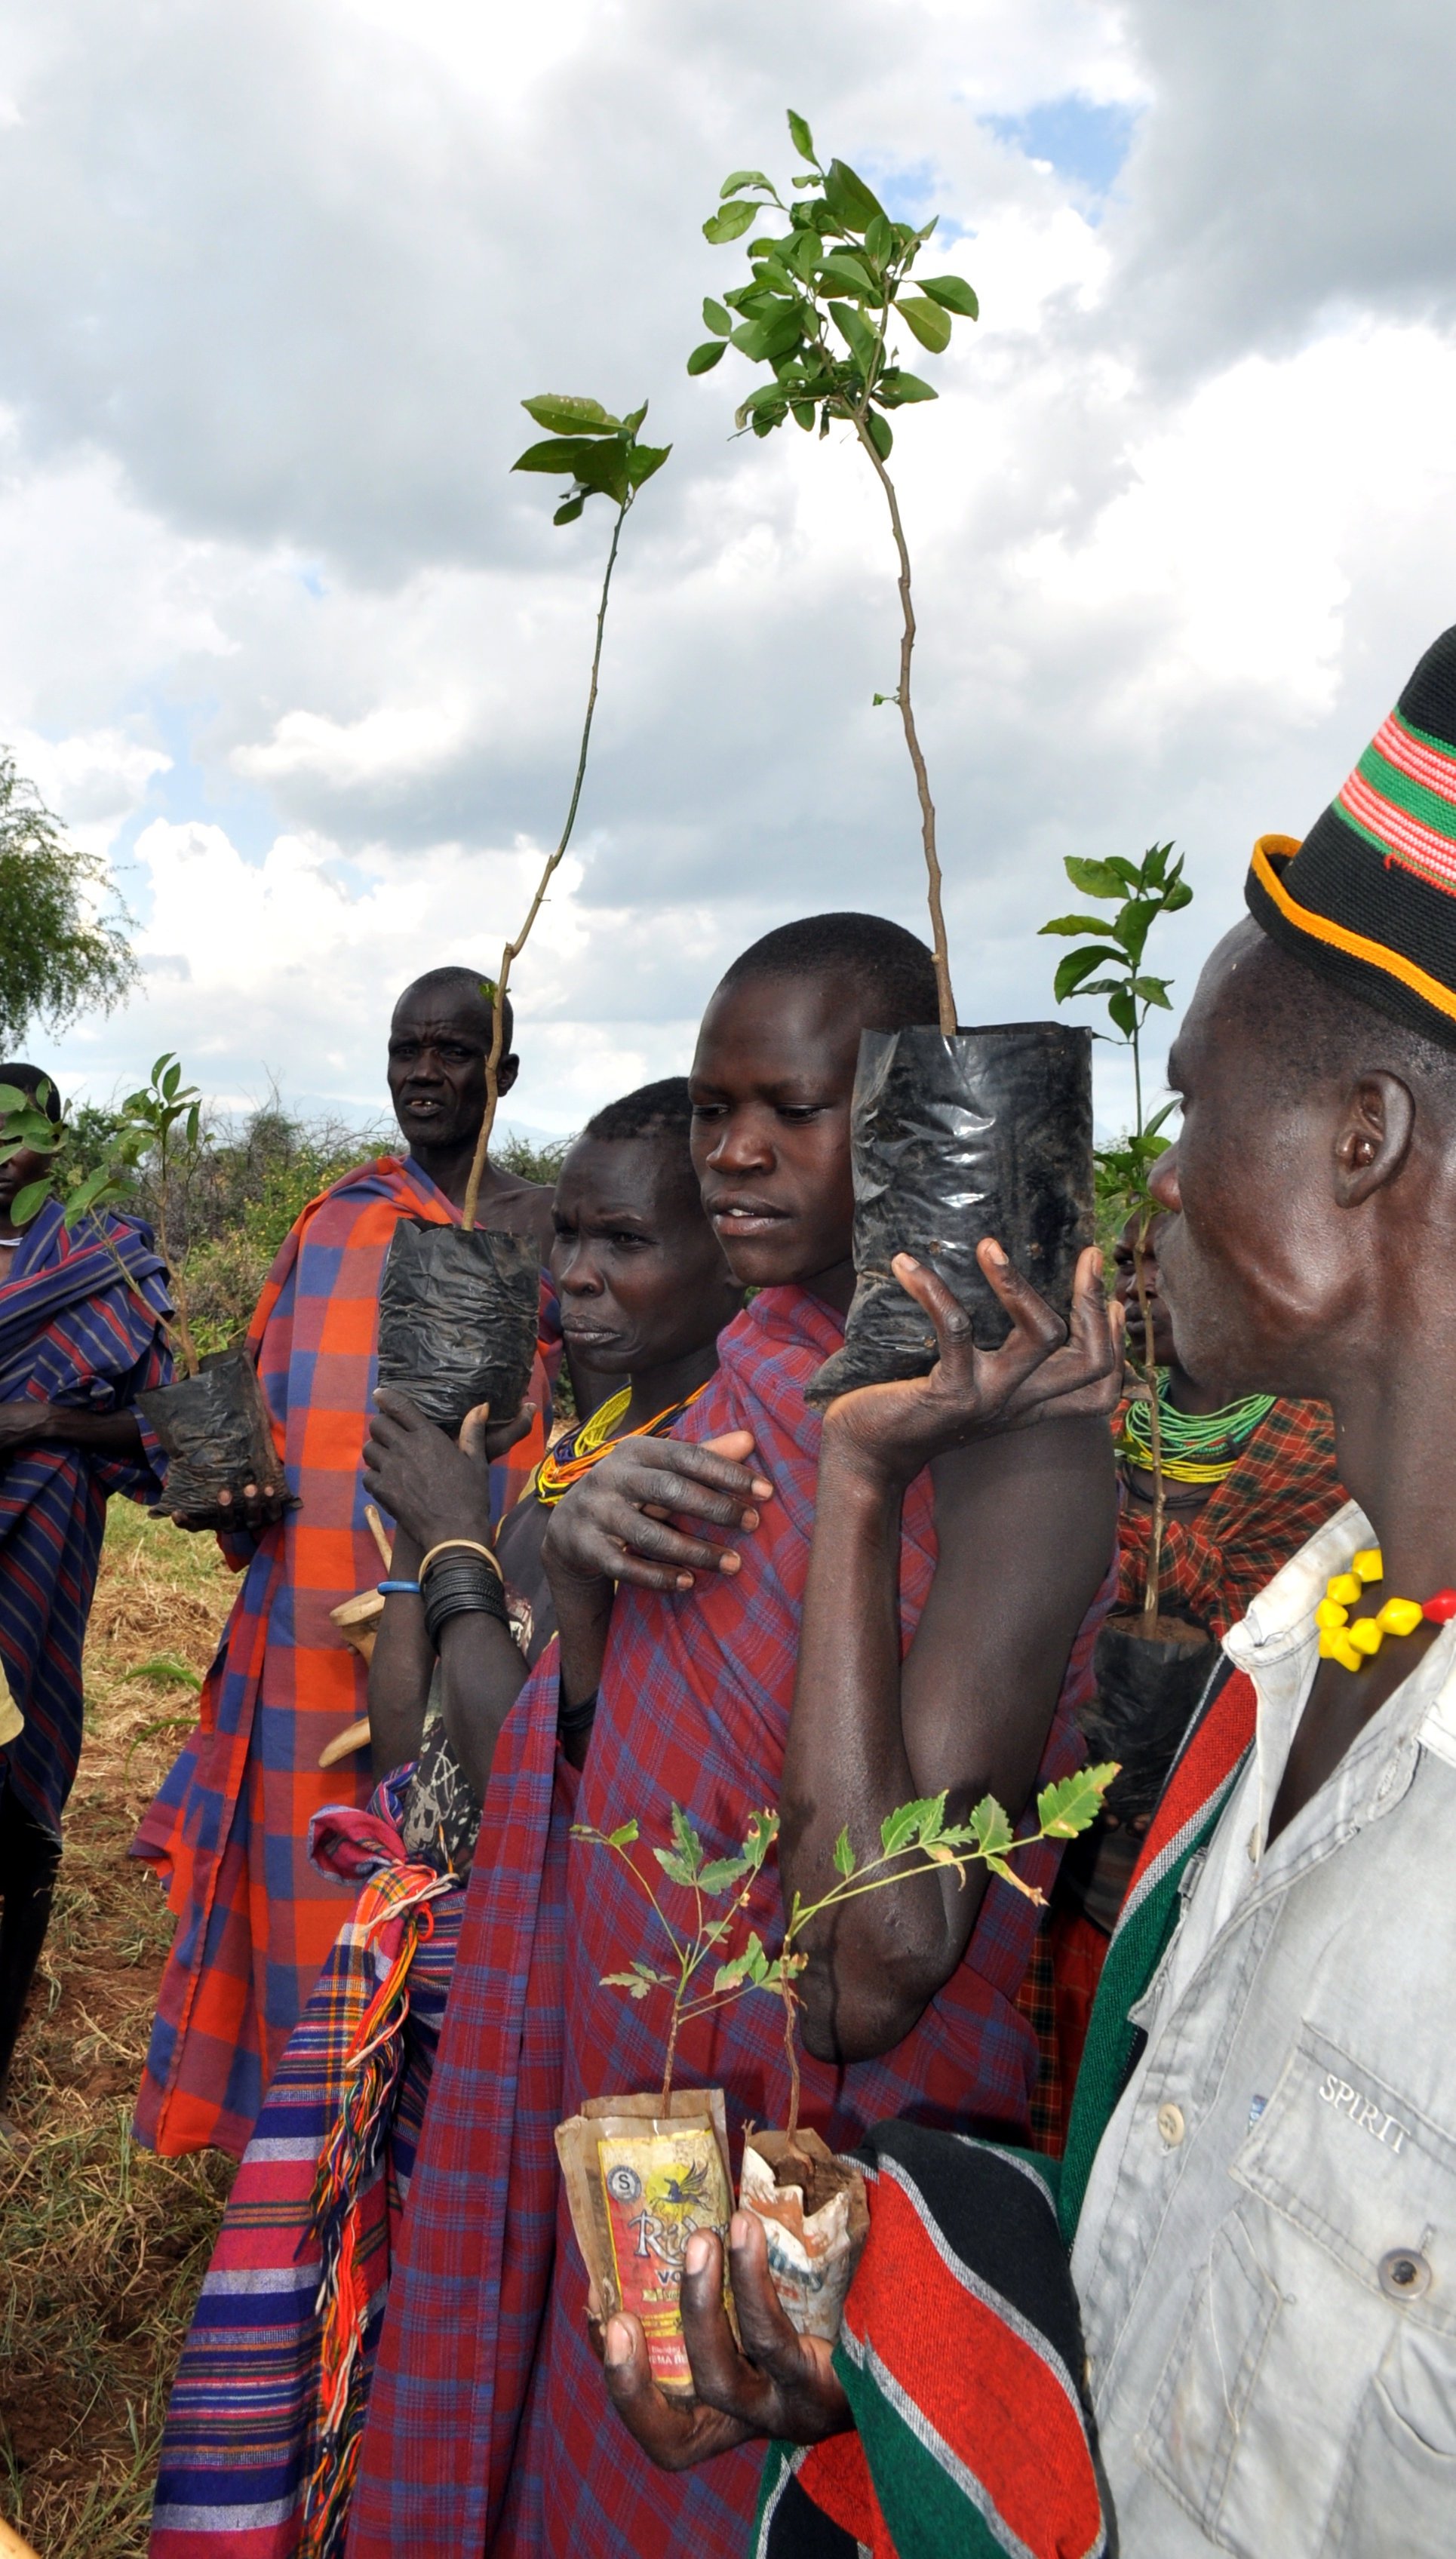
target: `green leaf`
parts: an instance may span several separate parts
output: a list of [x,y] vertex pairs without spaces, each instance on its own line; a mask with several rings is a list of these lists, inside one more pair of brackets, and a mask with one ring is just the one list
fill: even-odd
[[778,1838],[780,1818],[776,1811],[766,1808],[750,1818],[742,1849],[742,1855],[748,1866],[756,1873],[761,1869],[769,1849]]
[[797,308],[771,320],[749,319],[733,331],[730,343],[752,362],[773,362],[787,355],[801,343],[802,327]]
[[1085,1767],[1041,1790],[1036,1800],[1040,1827],[1047,1836],[1064,1839],[1076,1837],[1091,1827],[1101,1808],[1107,1790],[1118,1771],[1118,1763],[1104,1763],[1094,1767]]
[[917,1799],[902,1806],[886,1816],[881,1826],[882,1851],[888,1857],[902,1853],[906,1848],[939,1837],[944,1826],[946,1796],[944,1792],[937,1798]]
[[866,251],[879,265],[883,265],[894,255],[895,239],[893,227],[887,218],[881,215],[874,218],[867,226],[864,236]]
[[930,351],[940,353],[950,343],[951,321],[936,302],[918,295],[902,296],[896,300],[895,309],[905,320],[915,337]]
[[1172,1010],[1168,989],[1169,981],[1141,975],[1132,979],[1132,993],[1146,1004]]
[[1095,969],[1107,962],[1120,963],[1123,956],[1117,950],[1096,945],[1067,954],[1059,964],[1054,980],[1054,995],[1057,1002],[1062,1002],[1079,989]]
[[703,323],[716,337],[725,338],[730,334],[732,323],[730,316],[723,304],[710,297],[705,297],[702,306]]
[[670,1823],[676,1850],[695,1876],[701,1868],[704,1856],[701,1839],[682,1808],[674,1802],[670,1807]]
[[1192,902],[1195,893],[1186,881],[1179,881],[1169,888],[1163,901],[1165,911],[1171,913],[1182,909]]
[[953,276],[920,279],[923,292],[948,312],[974,319],[978,318],[978,299],[972,287],[961,278]]
[[691,1888],[696,1881],[697,1869],[674,1849],[655,1845],[652,1853],[661,1869],[671,1882],[686,1888]]
[[560,438],[552,438],[537,443],[526,449],[511,466],[511,470],[556,475],[563,473],[576,477],[586,455],[602,449],[598,446]]
[[1146,1122],[1142,1134],[1144,1142],[1156,1134],[1166,1123],[1181,1107],[1180,1099],[1175,1096],[1161,1106],[1157,1112]]
[[1129,1042],[1134,1036],[1137,1028],[1135,1004],[1131,994],[1124,986],[1108,994],[1107,1003],[1108,1015]]
[[703,1866],[697,1880],[700,1889],[709,1894],[716,1894],[739,1882],[751,1870],[748,1860],[741,1855],[710,1861]]
[[32,1220],[51,1193],[52,1184],[49,1177],[43,1177],[23,1187],[12,1199],[10,1212],[13,1225],[23,1227]]
[[631,487],[629,453],[644,451],[642,447],[630,447],[618,439],[614,439],[576,446],[573,468],[577,483],[589,492],[609,496],[619,507],[625,500]]
[[758,188],[773,194],[772,183],[764,173],[754,170],[741,170],[733,173],[724,181],[720,190],[720,202],[736,196],[745,188]]
[[810,228],[801,228],[794,237],[786,253],[786,264],[801,281],[810,285],[816,277],[823,253],[822,244],[816,231]]
[[1070,915],[1050,920],[1038,929],[1040,935],[1075,936],[1090,932],[1098,935],[1104,934],[1108,929],[1107,920],[1081,915]]
[[833,1851],[833,1863],[838,1874],[846,1880],[854,1874],[856,1867],[856,1859],[846,1826],[840,1832]]
[[578,520],[584,511],[586,499],[584,494],[566,500],[553,513],[552,522],[554,526],[562,526]]
[[656,448],[640,444],[633,444],[626,451],[626,468],[628,481],[634,489],[639,489],[663,466],[671,451],[671,447]]
[[880,412],[871,410],[866,418],[866,430],[882,462],[888,461],[893,445],[893,434],[888,422]]
[[606,1836],[606,1844],[614,1850],[624,1850],[636,1844],[640,1836],[639,1825],[635,1819],[631,1819]]
[[739,238],[751,226],[756,217],[757,209],[751,202],[739,199],[724,206],[722,211],[709,218],[702,226],[703,235],[712,244],[723,244]]
[[852,250],[836,247],[824,257],[820,271],[826,282],[851,291],[874,303],[882,300],[882,288],[867,266]]
[[875,388],[875,397],[891,407],[937,399],[939,394],[936,388],[912,374],[895,367],[881,375]]
[[824,176],[824,195],[830,211],[848,231],[863,234],[876,216],[884,219],[884,210],[870,189],[846,163],[834,158]]
[[588,436],[618,431],[622,422],[595,400],[570,395],[546,394],[522,400],[520,404],[539,426],[555,436]]
[[1009,1820],[1003,1808],[993,1796],[986,1794],[973,1809],[970,1818],[970,1827],[977,1849],[988,1859],[999,1856],[1011,1847],[1013,1836]]
[[174,1062],[169,1068],[163,1081],[163,1096],[169,1103],[175,1099],[181,1080],[181,1068],[179,1063]]
[[629,438],[635,438],[647,415],[650,403],[645,400],[640,406],[625,416],[622,421],[622,429]]
[[1066,856],[1064,862],[1066,873],[1073,886],[1092,898],[1122,898],[1126,885],[1110,862],[1076,856]]
[[796,400],[791,403],[791,412],[797,424],[804,431],[812,432],[815,418],[815,408],[813,402]]
[[846,342],[862,376],[868,380],[880,356],[880,341],[877,333],[853,306],[841,301],[832,301],[827,305],[829,314]]
[[802,159],[817,167],[817,161],[809,126],[805,119],[791,108],[787,111],[788,129],[795,149]]

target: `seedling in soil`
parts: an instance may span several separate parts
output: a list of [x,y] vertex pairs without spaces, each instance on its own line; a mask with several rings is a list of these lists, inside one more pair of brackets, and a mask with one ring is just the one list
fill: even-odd
[[[0,1160],[26,1148],[52,1159],[49,1169],[17,1193],[10,1212],[17,1227],[30,1223],[48,1198],[58,1197],[68,1231],[73,1231],[92,1211],[134,1204],[141,1161],[150,1155],[155,1164],[159,1236],[163,1256],[167,1259],[167,1230],[178,1178],[196,1162],[203,1145],[200,1090],[182,1084],[182,1068],[174,1053],[164,1052],[154,1063],[149,1083],[128,1096],[121,1106],[120,1123],[104,1160],[62,1196],[57,1158],[68,1134],[66,1120],[53,1121],[47,1111],[51,1085],[43,1077],[34,1096],[15,1087],[0,1085]],[[199,1362],[191,1331],[184,1273],[168,1261],[168,1274],[176,1310],[176,1340],[188,1377],[198,1375]],[[117,1261],[128,1287],[132,1281]]]
[[546,860],[522,926],[505,947],[497,979],[484,985],[493,1008],[493,1037],[487,1063],[487,1105],[463,1203],[462,1227],[474,1231],[482,1180],[499,1101],[499,1070],[504,1040],[504,1003],[513,963],[523,950],[552,878],[569,845],[583,789],[598,690],[608,604],[623,528],[641,488],[665,464],[671,447],[655,448],[638,441],[649,403],[619,419],[595,400],[568,395],[539,395],[520,403],[547,435],[516,458],[513,470],[568,477],[570,484],[551,520],[556,527],[575,523],[592,497],[603,496],[616,510],[597,609],[594,649],[574,783],[559,841]]
[[[935,1870],[953,1869],[962,1884],[971,1866],[979,1864],[1040,1905],[1046,1897],[1014,1871],[1013,1858],[1045,1841],[1068,1841],[1092,1826],[1116,1771],[1115,1762],[1079,1771],[1042,1789],[1037,1799],[1037,1828],[1017,1838],[1003,1808],[988,1794],[962,1823],[946,1822],[946,1794],[905,1804],[882,1821],[878,1854],[861,1862],[845,1828],[833,1852],[838,1881],[811,1903],[796,1892],[777,1952],[770,1952],[756,1928],[735,1952],[726,1951],[779,1828],[779,1815],[770,1809],[754,1814],[737,1855],[708,1860],[698,1834],[679,1806],[670,1806],[672,1844],[652,1849],[666,1882],[693,1896],[692,1925],[680,1928],[666,1915],[654,1881],[631,1854],[640,1841],[639,1823],[631,1819],[609,1833],[588,1825],[574,1825],[572,1836],[618,1856],[648,1902],[670,1949],[671,1967],[659,1968],[643,1959],[601,1980],[638,2001],[666,1991],[671,2003],[659,2111],[667,2114],[680,2028],[756,1990],[780,1997],[792,2092],[787,2133],[791,2150],[798,2131],[801,2094],[796,1981],[808,1963],[801,1941],[813,1922],[852,1899]],[[717,1958],[711,1988],[694,1988],[710,1958]],[[715,1917],[706,1906],[727,1897],[727,1908]]]
[[712,244],[732,242],[777,212],[789,227],[749,241],[750,279],[702,305],[709,336],[686,360],[690,375],[711,371],[730,346],[753,364],[769,366],[772,376],[739,405],[735,423],[763,438],[792,417],[802,430],[826,435],[837,420],[852,430],[886,498],[897,561],[902,624],[898,685],[873,698],[898,705],[919,798],[942,1032],[952,1037],[957,1027],[943,911],[935,808],[912,705],[912,670],[917,628],[913,604],[911,559],[889,462],[894,440],[889,413],[939,396],[933,385],[903,366],[890,336],[897,324],[933,356],[947,349],[956,317],[977,318],[977,297],[968,282],[953,273],[919,278],[911,291],[912,272],[940,218],[918,228],[890,218],[864,181],[838,158],[821,165],[805,118],[789,110],[791,142],[808,170],[790,181],[795,202],[786,204],[769,176],[757,170],[736,170],[722,184],[719,209],[702,226]]
[[1156,1632],[1165,1509],[1165,1489],[1153,1320],[1145,1289],[1143,1255],[1158,1205],[1147,1184],[1154,1164],[1171,1142],[1161,1131],[1179,1106],[1170,1100],[1144,1121],[1141,1039],[1151,1009],[1171,1009],[1168,981],[1143,971],[1144,952],[1155,922],[1191,904],[1194,892],[1183,876],[1184,863],[1169,842],[1150,846],[1139,865],[1117,856],[1100,859],[1067,856],[1064,865],[1071,884],[1087,898],[1115,906],[1107,919],[1077,912],[1048,921],[1039,931],[1082,943],[1060,960],[1053,986],[1058,1004],[1077,996],[1102,996],[1118,1042],[1130,1051],[1134,1082],[1134,1127],[1119,1142],[1094,1150],[1098,1210],[1119,1227],[1136,1218],[1135,1271],[1142,1345],[1140,1383],[1149,1403],[1149,1440],[1154,1491],[1142,1630],[1151,1639]]

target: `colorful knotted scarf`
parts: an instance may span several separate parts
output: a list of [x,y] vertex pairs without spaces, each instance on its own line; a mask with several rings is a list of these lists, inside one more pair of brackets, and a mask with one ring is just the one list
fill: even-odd
[[458,1881],[407,1855],[398,1827],[410,1772],[405,1767],[378,1789],[367,1812],[332,1807],[314,1823],[314,1851],[324,1871],[359,1893],[285,2052],[237,2176],[179,2367],[164,2435],[150,2548],[155,2559],[327,2559],[340,2547],[367,2384],[387,2292],[390,2256],[411,2173],[464,1906]]
[[[81,1659],[110,1492],[156,1501],[165,1464],[149,1427],[136,1415],[146,1458],[134,1463],[44,1440],[22,1447],[0,1465],[0,1660],[26,1725],[15,1740],[0,1752],[0,1791],[11,1789],[37,1824],[58,1836],[81,1746]],[[68,1235],[59,1206],[48,1202],[25,1232],[0,1294],[0,1404],[38,1400],[100,1415],[130,1409],[138,1392],[168,1382],[172,1372],[162,1319],[170,1312],[163,1262],[145,1228],[112,1214],[104,1218],[105,1238],[92,1218]]]
[[[273,1266],[249,1333],[289,1484],[302,1505],[258,1538],[222,1542],[246,1574],[203,1693],[201,1720],[145,1818],[132,1849],[162,1873],[179,1926],[163,1980],[136,2119],[137,2137],[167,2157],[210,2146],[241,2156],[268,2083],[341,1922],[339,1890],[311,1869],[306,1849],[311,1818],[353,1785],[362,1807],[372,1785],[365,1754],[321,1772],[321,1749],[365,1712],[365,1665],[331,1622],[331,1608],[378,1580],[378,1556],[365,1520],[361,1460],[374,1387],[378,1289],[384,1255],[400,1216],[452,1223],[459,1213],[414,1162],[384,1156],[343,1179],[302,1213]],[[501,1499],[517,1494],[542,1452],[550,1396],[543,1341],[530,1387],[538,1420],[501,1468]]]
[[[656,2474],[608,2414],[583,2319],[585,2276],[559,2193],[551,2128],[585,2096],[655,2086],[661,2070],[661,2020],[599,1984],[642,1950],[641,1904],[568,1833],[573,1818],[606,1827],[634,1813],[648,1839],[666,1838],[668,1804],[684,1806],[712,1857],[738,1845],[748,1811],[776,1802],[795,1675],[821,1423],[803,1402],[802,1385],[842,1338],[839,1322],[805,1291],[765,1290],[722,1337],[720,1372],[672,1435],[698,1440],[747,1428],[775,1491],[738,1575],[671,1597],[620,1589],[588,1762],[579,1785],[556,1749],[555,1654],[544,1656],[504,1728],[485,1804],[448,2023],[369,2409],[350,2538],[350,2559],[381,2559],[407,2546],[413,2559],[739,2559],[748,2539],[760,2465],[751,2447],[678,2479]],[[1035,1908],[1006,1884],[992,1883],[959,1970],[893,2053],[843,2070],[805,2060],[803,2115],[839,2149],[886,2114],[1022,2134],[1036,2062],[1034,2039],[1012,2006],[1035,1936]],[[724,2085],[735,2145],[747,2117],[782,2123],[788,2090],[779,2014],[772,2002],[745,2001],[683,2032],[678,2083]],[[908,1643],[934,1576],[935,1544],[928,1476],[906,1497],[901,1581],[903,1632]],[[1072,1704],[1089,1696],[1096,1610],[1080,1636],[1037,1782],[1077,1764]],[[778,1876],[764,1877],[748,1918],[766,1932],[778,1926]],[[1045,1889],[1057,1862],[1049,1851],[1027,1863]]]

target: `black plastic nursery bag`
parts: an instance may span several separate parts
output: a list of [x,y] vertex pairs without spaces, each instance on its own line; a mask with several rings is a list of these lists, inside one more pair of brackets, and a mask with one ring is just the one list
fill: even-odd
[[527,1388],[535,1350],[540,1282],[539,1251],[533,1238],[478,1228],[470,1230],[400,1219],[390,1243],[380,1290],[378,1384],[398,1388],[430,1420],[454,1434],[471,1409],[485,1401],[498,1422],[515,1417]]
[[[180,1377],[167,1386],[142,1392],[136,1402],[161,1440],[169,1459],[162,1508],[169,1512],[180,1511],[203,1526],[223,1527],[235,1520],[246,1484],[282,1483],[282,1466],[276,1451],[271,1425],[250,1353],[240,1346],[204,1356],[196,1378]],[[218,1502],[223,1490],[232,1497],[227,1507]]]
[[974,1260],[977,1243],[993,1237],[1044,1297],[1066,1318],[1078,1256],[1094,1240],[1091,1031],[1051,1021],[997,1026],[946,1034],[926,1026],[861,1034],[851,1125],[855,1203],[854,1254],[857,1282],[843,1345],[816,1373],[805,1394],[818,1407],[854,1387],[926,1374],[936,1360],[936,1338],[928,1317],[892,1275],[891,1257],[905,1250],[936,1271],[971,1315],[977,1347],[998,1348],[1010,1324]]

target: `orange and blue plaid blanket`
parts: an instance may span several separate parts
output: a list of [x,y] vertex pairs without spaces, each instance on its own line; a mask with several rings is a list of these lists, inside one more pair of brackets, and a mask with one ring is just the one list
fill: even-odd
[[[348,2549],[351,2558],[536,2559],[543,2552],[601,2559],[740,2559],[750,2537],[761,2462],[750,2446],[679,2478],[657,2474],[608,2412],[583,2317],[587,2281],[557,2178],[551,2128],[583,2098],[655,2086],[661,2071],[661,2016],[600,1985],[644,1950],[642,1905],[616,1866],[569,1836],[573,1818],[608,1829],[632,1813],[650,1841],[667,1837],[669,1804],[683,1806],[713,1858],[738,1847],[750,1812],[777,1802],[795,1674],[815,1497],[820,1419],[803,1403],[803,1383],[843,1338],[840,1323],[806,1291],[766,1289],[720,1339],[720,1371],[671,1435],[698,1440],[746,1427],[776,1491],[739,1573],[677,1595],[619,1589],[589,1757],[579,1783],[556,1747],[557,1672],[548,1650],[505,1723],[487,1792],[446,2026],[372,2387]],[[990,1884],[965,1958],[908,2037],[884,2057],[838,2069],[804,2058],[803,2115],[839,2151],[887,2114],[1024,2137],[1037,2058],[1034,2036],[1013,2006],[1036,1936],[1036,1907],[1008,1885]],[[783,2123],[789,2092],[780,2017],[772,2001],[745,2001],[685,2026],[678,2047],[678,2084],[723,2086],[735,2148],[746,2119]],[[1091,1695],[1092,1638],[1113,1588],[1111,1572],[1073,1652],[1037,1783],[1068,1771],[1081,1757],[1073,1708]],[[901,1570],[902,1630],[908,1644],[934,1577],[936,1546],[929,1475],[906,1495]],[[779,1927],[777,1873],[761,1877],[744,1919],[767,1935]],[[1023,1871],[1048,1890],[1057,1853],[1033,1855]]]
[[[360,1468],[376,1374],[377,1300],[384,1256],[399,1217],[453,1224],[459,1212],[414,1161],[384,1156],[344,1177],[303,1211],[276,1259],[248,1333],[290,1489],[301,1505],[256,1540],[227,1537],[223,1546],[245,1576],[203,1691],[200,1722],[146,1815],[132,1848],[162,1875],[179,1925],[163,1979],[134,2125],[139,2141],[169,2157],[212,2146],[241,2157],[267,2087],[342,1921],[341,1890],[313,1869],[306,1850],[312,1817],[353,1790],[361,1808],[373,1787],[366,1754],[323,1772],[317,1762],[324,1746],[365,1711],[365,1664],[331,1622],[330,1610],[379,1578]],[[542,1453],[549,1420],[549,1363],[560,1355],[542,1339],[530,1388],[538,1418],[499,1471],[500,1500],[515,1498]],[[556,1308],[547,1282],[543,1287],[543,1333]]]

